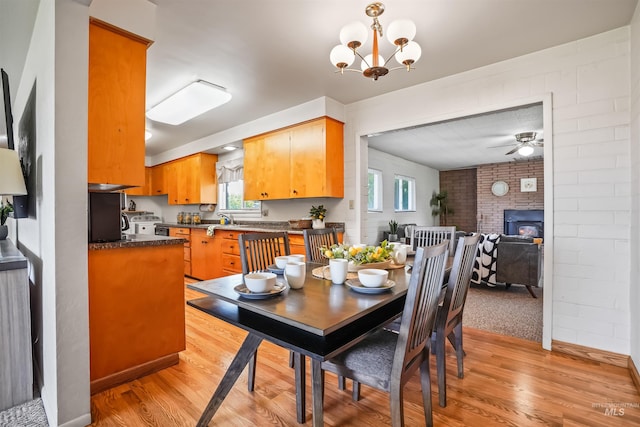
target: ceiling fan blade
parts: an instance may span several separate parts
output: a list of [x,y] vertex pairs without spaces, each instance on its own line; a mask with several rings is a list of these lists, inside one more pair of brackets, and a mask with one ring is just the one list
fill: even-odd
[[515,147],[510,151],[504,154],[506,155],[510,155],[518,151],[520,147],[521,146],[517,146]]
[[544,147],[544,143],[541,141],[536,141],[529,144],[532,146],[535,147]]

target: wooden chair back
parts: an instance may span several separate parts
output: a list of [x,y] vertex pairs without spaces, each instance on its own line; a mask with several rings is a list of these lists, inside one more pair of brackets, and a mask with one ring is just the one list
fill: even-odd
[[474,261],[476,256],[477,246],[481,235],[477,233],[471,236],[460,237],[454,257],[453,263],[445,293],[444,302],[438,316],[436,324],[439,331],[441,327],[445,338],[454,326],[461,321],[464,306],[470,284]]
[[256,271],[267,270],[269,266],[275,264],[275,257],[290,254],[290,246],[287,232],[274,232],[272,233],[250,233],[240,234],[238,238],[239,244],[241,261],[243,274],[247,274]]
[[421,357],[428,357],[428,346],[435,323],[439,297],[442,287],[448,253],[448,241],[441,244],[417,248],[413,269],[418,264],[421,269],[417,275],[413,270],[410,280],[402,316],[392,370],[391,379],[400,378],[400,387],[404,384],[415,370]]
[[413,228],[413,231],[411,235],[411,245],[414,251],[419,247],[436,245],[448,239],[449,245],[448,251],[450,255],[454,255],[455,239],[456,226],[418,226]]
[[323,247],[329,247],[334,244],[338,244],[338,234],[335,228],[327,228],[323,229],[304,229],[303,232],[306,255],[306,261],[308,262],[328,264],[328,258],[324,257],[320,248]]

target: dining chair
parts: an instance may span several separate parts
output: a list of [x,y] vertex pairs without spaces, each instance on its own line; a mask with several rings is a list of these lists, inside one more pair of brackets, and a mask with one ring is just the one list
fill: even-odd
[[450,256],[453,256],[456,242],[455,239],[456,226],[417,226],[413,228],[410,243],[414,252],[417,247],[426,246],[430,246],[438,244],[445,240],[449,240],[449,252]]
[[304,229],[303,232],[306,255],[306,260],[309,262],[328,264],[329,260],[322,254],[321,247],[329,247],[334,244],[339,244],[337,231],[333,228],[326,228],[324,229]]
[[438,299],[441,289],[448,252],[448,243],[417,249],[407,292],[399,334],[384,328],[378,329],[358,343],[321,364],[323,369],[367,385],[380,389],[389,393],[392,427],[404,426],[403,397],[403,387],[419,367],[420,371],[424,411],[427,426],[433,426],[431,398],[431,387],[429,363],[429,345],[437,310]]
[[432,342],[431,346],[436,356],[439,399],[439,406],[446,407],[446,366],[445,351],[446,339],[450,342],[456,352],[458,378],[464,378],[463,365],[464,352],[463,345],[462,324],[464,307],[470,284],[474,261],[479,240],[481,235],[477,233],[471,236],[460,237],[457,246],[448,282],[444,291],[444,302],[439,305],[433,333],[431,337]]
[[[287,232],[273,232],[271,233],[247,233],[239,234],[238,238],[240,251],[240,256],[243,275],[257,271],[266,270],[275,263],[276,256],[290,255],[290,246]],[[248,390],[253,392],[255,383],[255,372],[257,357],[257,353],[254,353],[249,363],[248,380]],[[290,366],[293,366],[293,355],[290,353]]]

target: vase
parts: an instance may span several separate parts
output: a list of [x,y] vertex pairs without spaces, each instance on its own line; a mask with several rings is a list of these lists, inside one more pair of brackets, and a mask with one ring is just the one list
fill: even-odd
[[8,229],[7,225],[0,225],[0,240],[4,240],[7,238],[8,234]]
[[389,234],[388,237],[388,242],[397,242],[399,239],[397,234]]
[[313,219],[312,222],[312,228],[315,229],[324,229],[325,227],[324,221],[321,219]]

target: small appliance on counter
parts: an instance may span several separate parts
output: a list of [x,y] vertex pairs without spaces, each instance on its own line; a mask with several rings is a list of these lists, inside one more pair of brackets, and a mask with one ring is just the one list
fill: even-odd
[[155,228],[156,224],[162,222],[160,217],[150,214],[140,214],[142,215],[137,215],[130,218],[131,229],[133,229],[132,233],[137,234],[146,234],[151,235],[155,234]]
[[121,208],[121,198],[120,193],[96,192],[89,192],[89,219],[88,223],[89,239],[89,243],[105,242],[109,242],[121,240],[122,234],[123,222]]

